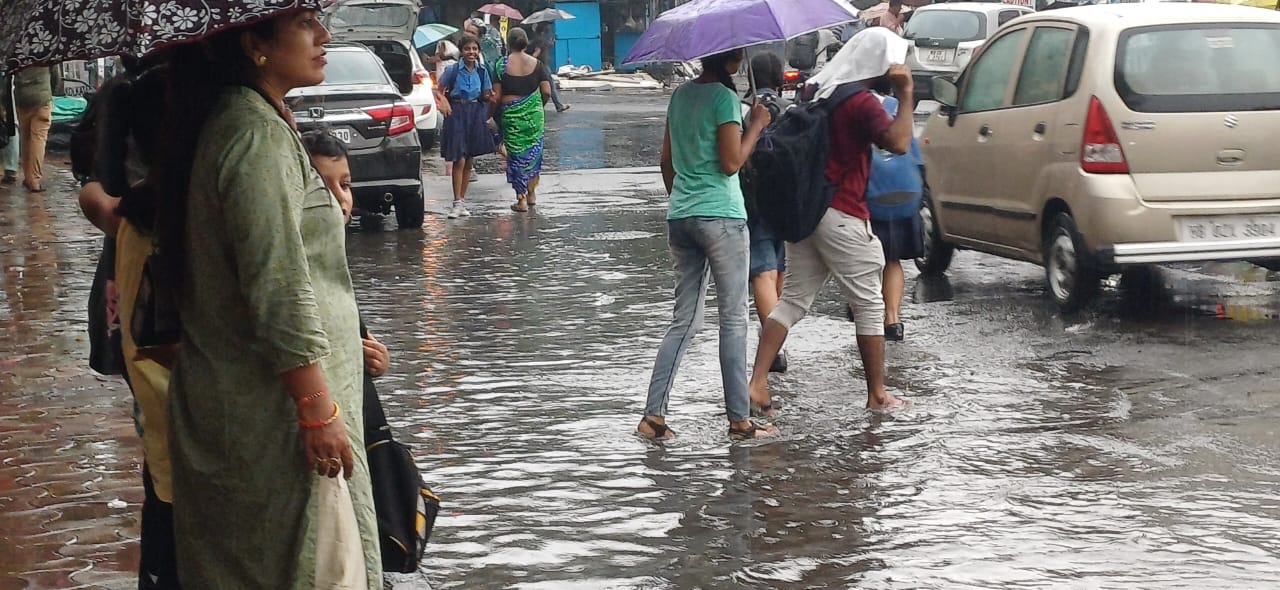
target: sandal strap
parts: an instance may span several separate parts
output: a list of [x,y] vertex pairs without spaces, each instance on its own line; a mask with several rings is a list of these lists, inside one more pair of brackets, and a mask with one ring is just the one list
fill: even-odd
[[649,425],[654,430],[655,438],[663,438],[670,430],[667,425],[655,421],[647,417],[643,417],[643,422]]

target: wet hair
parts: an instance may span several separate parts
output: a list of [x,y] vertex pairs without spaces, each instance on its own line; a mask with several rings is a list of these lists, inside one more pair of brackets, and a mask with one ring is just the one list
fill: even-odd
[[159,280],[176,293],[180,293],[185,279],[185,249],[184,244],[186,212],[194,161],[200,135],[214,107],[228,89],[239,86],[255,89],[260,75],[255,64],[242,48],[241,37],[247,33],[266,41],[276,38],[278,20],[292,14],[287,12],[282,16],[222,31],[201,41],[177,45],[170,49],[170,70],[161,157],[157,163],[158,187],[164,198],[160,199],[157,217],[157,230],[160,257]]
[[518,52],[525,51],[529,46],[529,41],[528,34],[522,29],[517,27],[510,30],[507,37],[507,44],[511,52]]
[[348,148],[332,134],[328,126],[323,126],[302,134],[301,139],[303,145],[311,157],[348,158]]
[[717,81],[736,93],[737,89],[732,76],[734,74],[727,70],[727,64],[740,59],[742,54],[740,49],[736,49],[709,56],[701,59],[701,63],[704,73],[709,73],[716,78]]
[[[145,233],[155,233],[159,199],[152,172],[160,155],[160,146],[163,130],[161,114],[166,111],[167,66],[157,66],[136,75],[127,75],[116,84],[103,92],[104,109],[99,120],[97,176],[107,193],[121,198],[116,213]],[[130,178],[130,164],[141,164],[142,170],[135,170],[135,176],[140,174],[142,178]]]
[[461,38],[458,44],[459,54],[459,59],[461,59],[461,52],[469,45],[474,43],[479,49],[480,45],[479,38],[473,35],[465,34]]
[[781,59],[775,53],[759,53],[751,58],[750,64],[753,82],[756,89],[780,89],[783,84],[783,65]]

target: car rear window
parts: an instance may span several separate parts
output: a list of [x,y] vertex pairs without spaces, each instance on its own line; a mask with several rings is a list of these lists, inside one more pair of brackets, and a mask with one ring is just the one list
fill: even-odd
[[904,30],[904,37],[908,39],[942,39],[960,42],[985,39],[985,16],[979,13],[959,10],[926,10],[918,12],[911,17]]
[[331,26],[340,27],[366,26],[402,28],[409,24],[413,15],[411,11],[400,5],[356,4],[341,4],[329,9]]
[[1280,54],[1280,27],[1233,23],[1136,29],[1121,36],[1117,51],[1115,85],[1122,98],[1131,109],[1140,112],[1199,112],[1280,109],[1280,61],[1274,58]]
[[368,51],[329,51],[326,56],[328,62],[325,68],[325,78],[324,85],[343,85],[370,84],[385,85],[390,83],[378,58]]

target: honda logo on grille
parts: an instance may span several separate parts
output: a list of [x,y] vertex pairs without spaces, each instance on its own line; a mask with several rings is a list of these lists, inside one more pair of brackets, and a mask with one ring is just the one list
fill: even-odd
[[1239,125],[1239,120],[1237,116],[1232,114],[1228,114],[1224,119],[1224,125],[1228,128],[1235,128]]
[[310,107],[308,110],[308,114],[310,118],[315,119],[324,119],[325,111],[323,107]]

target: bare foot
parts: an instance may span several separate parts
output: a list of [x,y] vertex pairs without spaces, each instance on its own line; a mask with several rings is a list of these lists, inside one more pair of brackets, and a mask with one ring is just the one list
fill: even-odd
[[768,389],[768,385],[767,381],[758,384],[753,380],[749,385],[749,398],[753,415],[759,417],[776,417],[778,414],[778,410],[772,406],[771,396]]
[[772,425],[759,425],[749,421],[739,422],[730,422],[729,435],[731,439],[738,440],[770,438],[774,438],[780,436],[780,430],[776,427]]
[[675,437],[675,432],[665,425],[665,419],[662,417],[655,417],[645,416],[637,427],[637,434],[647,439],[660,441],[665,440],[669,440]]
[[911,400],[907,398],[896,397],[886,392],[878,395],[873,395],[869,396],[866,408],[875,411],[891,411],[905,409],[911,405]]

